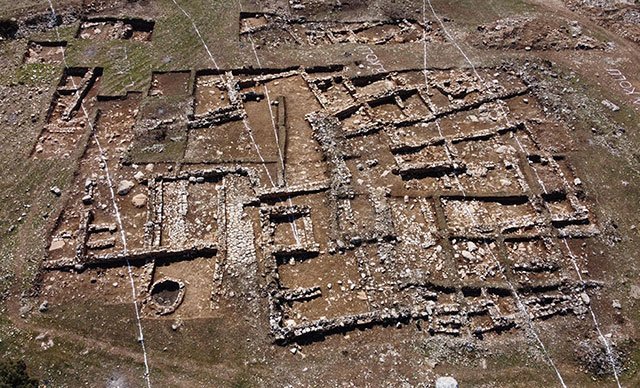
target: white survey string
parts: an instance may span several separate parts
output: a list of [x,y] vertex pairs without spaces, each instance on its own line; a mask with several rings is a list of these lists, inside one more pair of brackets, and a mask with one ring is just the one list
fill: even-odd
[[[506,275],[505,271],[501,264],[493,252],[488,242],[487,249],[500,271],[504,279],[507,283],[516,299],[517,306],[528,325],[529,331],[533,336],[540,347],[548,362],[555,372],[562,387],[567,388],[562,376],[539,336],[531,319],[527,308],[516,289]],[[483,83],[484,82],[473,64],[468,57],[456,42],[447,30],[444,24],[440,18],[436,13],[430,0],[423,0],[423,11],[425,10],[427,1],[434,16],[439,22],[443,32],[451,42],[460,52],[471,66],[476,77]],[[468,217],[476,223],[475,215],[465,206]],[[460,186],[459,177],[454,174],[454,177]],[[506,114],[503,110],[503,115],[508,119]],[[466,199],[466,195],[463,190],[463,195]],[[426,63],[426,51],[425,53],[425,65]]]
[[[605,347],[617,386],[620,388],[621,386],[613,355],[613,351],[607,339],[601,332],[600,327],[595,314],[590,304],[589,303],[588,308],[598,335]],[[439,22],[444,32],[461,53],[472,68],[474,72],[481,82],[485,82],[478,73],[474,65],[469,58],[451,36],[442,21],[437,15],[431,3],[431,0],[427,0],[435,17]],[[574,268],[584,285],[580,271],[575,260],[575,258],[568,245],[565,238],[563,240],[569,251],[569,254],[574,266]],[[544,192],[547,193],[546,188],[540,178],[537,171],[533,165],[532,167]],[[522,146],[516,136],[515,137],[522,151],[523,150]],[[567,185],[566,179],[563,174],[561,174],[566,183]]]
[[[123,245],[123,253],[125,257],[131,289],[132,297],[132,301],[134,306],[138,332],[138,341],[140,342],[143,353],[144,364],[145,368],[144,377],[147,387],[151,387],[149,363],[145,343],[142,325],[139,310],[132,268],[128,256],[126,234],[120,214],[119,207],[116,200],[115,192],[105,152],[100,143],[97,134],[82,100],[80,106],[91,131],[93,139],[97,145],[101,162],[104,166],[107,181],[110,193],[112,205],[114,209],[114,213],[120,232]],[[60,40],[60,36],[57,21],[57,16],[51,0],[48,1],[52,14],[52,21],[54,24],[57,39]],[[68,66],[65,55],[63,50],[63,62],[66,70]],[[72,85],[77,89],[74,79],[70,77]]]

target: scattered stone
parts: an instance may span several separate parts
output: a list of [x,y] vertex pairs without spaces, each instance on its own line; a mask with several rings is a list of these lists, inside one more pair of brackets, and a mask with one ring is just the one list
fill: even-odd
[[20,307],[19,312],[21,317],[24,318],[31,312],[32,308],[32,306],[28,304],[27,304]]
[[46,312],[48,309],[49,305],[47,300],[44,300],[40,305],[38,309],[41,312]]
[[51,243],[49,248],[49,252],[53,252],[61,249],[64,248],[65,244],[65,241],[62,239],[54,239]]
[[40,344],[42,349],[45,350],[49,349],[50,348],[54,345],[54,343],[53,339],[50,338],[46,341],[44,341]]
[[145,205],[146,207],[147,200],[147,196],[144,194],[136,194],[132,199],[132,204],[137,208],[143,208]]
[[586,304],[590,304],[590,299],[589,295],[585,292],[582,292],[580,295],[581,300]]
[[134,178],[138,183],[142,183],[144,181],[145,177],[144,173],[141,171],[139,171],[134,174]]
[[614,112],[616,112],[620,110],[620,107],[608,100],[603,100],[601,101],[602,105],[603,105],[609,109]]
[[117,193],[122,196],[127,195],[135,185],[135,183],[131,181],[127,180],[124,180],[120,182],[118,186]]
[[54,186],[50,188],[50,191],[55,195],[59,197],[61,194],[62,193],[60,188],[56,186]]
[[458,383],[454,378],[449,376],[444,376],[446,377],[439,377],[436,381],[435,387],[438,388],[458,388]]
[[618,352],[609,353],[606,347],[600,339],[595,338],[593,339],[587,339],[580,342],[575,350],[576,357],[582,368],[592,375],[600,377],[612,375],[612,362],[619,374],[622,363]]
[[469,252],[470,251],[464,250],[461,253],[461,254],[465,259],[470,260],[470,261],[475,259],[474,255]]
[[636,300],[640,300],[640,286],[634,285],[632,285],[630,291],[630,297]]
[[473,242],[472,241],[468,241],[467,244],[467,248],[469,252],[473,252],[477,250],[478,249],[477,245]]

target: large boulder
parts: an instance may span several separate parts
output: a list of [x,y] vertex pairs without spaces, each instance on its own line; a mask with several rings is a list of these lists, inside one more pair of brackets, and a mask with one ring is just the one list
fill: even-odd
[[452,377],[448,376],[443,376],[445,377],[439,377],[436,381],[435,387],[438,388],[458,388],[458,384],[456,380]]
[[136,194],[132,199],[132,204],[137,208],[143,208],[145,205],[146,207],[147,200],[147,196],[144,194]]
[[122,196],[127,195],[135,185],[135,183],[129,180],[122,180],[119,184],[118,186],[117,193]]

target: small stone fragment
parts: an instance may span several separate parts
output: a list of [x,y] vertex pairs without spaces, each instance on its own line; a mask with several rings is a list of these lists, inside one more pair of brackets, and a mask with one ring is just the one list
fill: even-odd
[[49,252],[57,251],[58,250],[62,249],[65,245],[65,241],[61,239],[56,239],[52,241],[49,248]]
[[584,303],[588,305],[590,302],[590,298],[586,292],[582,292],[580,295],[580,297]]
[[143,172],[141,171],[139,171],[134,174],[134,179],[139,183],[141,183],[145,178],[145,176]]
[[620,107],[608,100],[603,100],[601,101],[602,105],[603,105],[609,109],[614,112],[616,112],[620,110]]
[[475,258],[469,251],[463,250],[461,253],[461,254],[465,259],[470,260],[474,260]]

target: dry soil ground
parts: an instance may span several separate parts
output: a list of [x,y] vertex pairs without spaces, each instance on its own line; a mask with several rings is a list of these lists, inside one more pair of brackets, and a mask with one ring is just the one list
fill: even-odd
[[[640,386],[640,280],[638,267],[640,212],[640,54],[638,39],[640,5],[634,1],[488,0],[341,0],[258,0],[0,1],[0,357],[25,359],[30,373],[48,386],[300,386],[433,386],[438,376],[453,375],[462,386]],[[176,278],[185,289],[154,293],[152,284]],[[160,311],[177,297],[177,308],[163,315]]]

